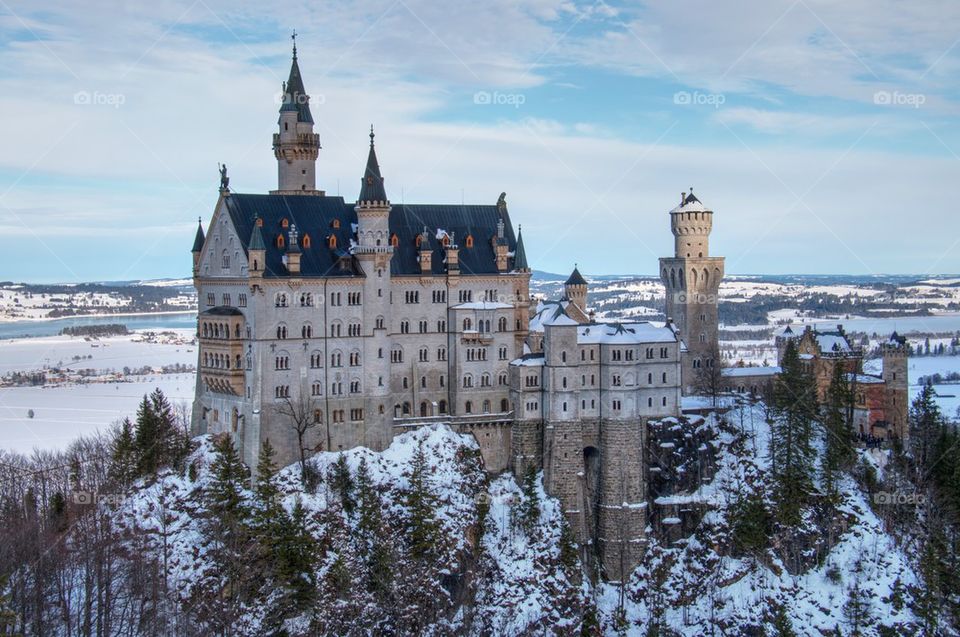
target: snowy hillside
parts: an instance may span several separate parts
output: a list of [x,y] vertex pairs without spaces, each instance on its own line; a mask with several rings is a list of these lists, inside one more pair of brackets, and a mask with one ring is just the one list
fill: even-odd
[[[885,530],[854,476],[843,477],[840,501],[808,513],[796,535],[805,539],[797,567],[775,533],[769,547],[745,549],[738,538],[736,512],[746,498],[766,491],[769,479],[768,443],[770,431],[760,404],[737,407],[721,423],[712,416],[689,423],[708,438],[715,453],[711,476],[692,491],[658,498],[650,505],[678,511],[686,523],[667,519],[650,524],[645,558],[625,587],[597,582],[583,566],[590,547],[576,547],[564,525],[558,503],[542,490],[542,474],[519,481],[509,474],[489,478],[482,471],[476,441],[441,424],[401,435],[382,453],[360,448],[338,453],[321,452],[308,460],[306,485],[298,463],[277,471],[272,481],[285,519],[299,519],[316,553],[303,580],[309,582],[309,605],[293,606],[281,621],[277,617],[276,585],[268,575],[251,583],[253,592],[233,609],[231,635],[265,635],[282,623],[289,635],[342,634],[351,626],[362,633],[506,635],[577,634],[673,634],[693,637],[708,634],[775,634],[789,624],[797,636],[849,635],[854,611],[861,635],[912,634],[918,623],[913,611],[918,583],[914,561]],[[178,634],[200,634],[215,621],[200,600],[224,585],[220,541],[211,536],[210,492],[217,490],[218,456],[213,438],[201,437],[180,471],[162,470],[155,479],[139,480],[125,496],[100,502],[131,556],[155,565],[172,604],[155,621]],[[417,494],[421,477],[434,535],[422,554],[417,552]],[[256,518],[260,493],[249,484],[237,493]],[[397,606],[384,605],[381,594],[393,599]],[[371,515],[379,532],[369,536]]]

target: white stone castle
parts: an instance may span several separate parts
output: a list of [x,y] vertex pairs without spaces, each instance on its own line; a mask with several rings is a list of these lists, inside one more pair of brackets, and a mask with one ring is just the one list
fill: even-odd
[[313,452],[364,446],[381,451],[399,432],[440,421],[477,438],[487,471],[543,469],[546,489],[560,500],[572,529],[583,545],[595,548],[604,576],[619,580],[640,558],[646,521],[646,427],[648,420],[679,415],[681,392],[694,369],[708,363],[717,339],[715,293],[723,271],[722,259],[706,255],[712,213],[690,194],[672,212],[676,256],[662,260],[661,275],[668,288],[668,315],[679,319],[662,327],[644,322],[596,323],[587,309],[587,281],[574,269],[561,300],[530,305],[530,272],[519,230],[515,234],[503,193],[495,205],[399,205],[389,202],[375,151],[373,129],[357,200],[349,203],[316,187],[316,166],[320,148],[295,49],[273,144],[278,166],[278,189],[267,194],[232,193],[223,167],[220,195],[206,233],[199,227],[193,247],[193,275],[199,301],[199,370],[192,419],[193,433],[230,434],[244,461],[253,468],[262,443],[269,438],[283,464]]

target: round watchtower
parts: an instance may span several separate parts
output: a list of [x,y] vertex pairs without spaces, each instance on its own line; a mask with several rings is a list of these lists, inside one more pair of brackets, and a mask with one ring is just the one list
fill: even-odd
[[691,188],[691,193],[681,193],[681,203],[670,212],[671,216],[671,230],[675,238],[675,257],[680,258],[703,258],[709,256],[709,236],[712,229],[712,220],[713,212],[707,209],[694,195]]

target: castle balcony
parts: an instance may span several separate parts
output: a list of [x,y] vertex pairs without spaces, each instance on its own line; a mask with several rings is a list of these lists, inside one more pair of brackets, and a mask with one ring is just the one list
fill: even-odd
[[487,332],[481,332],[470,330],[468,330],[461,333],[461,343],[466,344],[477,344],[486,345],[492,343],[494,339],[493,333]]
[[278,133],[273,133],[273,146],[275,149],[281,146],[281,144],[291,146],[303,146],[315,148],[320,148],[319,134],[307,133],[300,133],[295,136],[295,138],[281,142],[281,135]]
[[230,395],[243,395],[244,391],[244,368],[214,368],[206,367],[201,369],[200,375],[206,389],[213,392]]
[[393,418],[393,427],[406,430],[415,429],[426,425],[442,423],[455,427],[462,425],[475,425],[512,423],[514,419],[514,411],[500,412],[475,414],[455,415],[450,414],[422,417],[406,416],[398,418]]

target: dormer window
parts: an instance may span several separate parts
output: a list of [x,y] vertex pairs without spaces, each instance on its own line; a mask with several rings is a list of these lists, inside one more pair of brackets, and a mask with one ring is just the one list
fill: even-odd
[[472,248],[474,244],[474,241],[472,235],[468,235],[466,238],[465,242],[466,248]]
[[283,234],[282,233],[277,235],[276,242],[276,247],[282,250],[285,246],[285,242]]
[[304,234],[301,241],[302,247],[303,248],[308,250],[311,246],[311,239],[309,235],[310,234]]
[[333,219],[331,223],[331,227],[335,229],[339,229],[340,227],[340,223],[339,219]]
[[289,227],[289,222],[287,218],[283,218],[281,222],[281,226],[285,229]]
[[257,216],[256,222],[256,226],[259,227],[263,227],[263,219],[258,217]]
[[445,248],[450,246],[450,240],[448,235],[444,235],[442,239],[442,244]]
[[422,243],[422,235],[418,234],[415,240],[415,244],[417,248],[421,248],[420,247]]
[[397,237],[396,233],[392,234],[390,240],[391,246],[396,247],[398,247],[399,243],[398,235]]
[[337,239],[335,235],[330,235],[328,239],[328,247],[331,249],[335,249],[337,246]]

